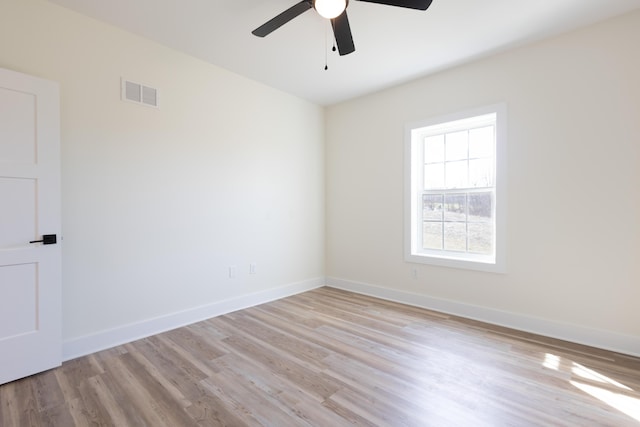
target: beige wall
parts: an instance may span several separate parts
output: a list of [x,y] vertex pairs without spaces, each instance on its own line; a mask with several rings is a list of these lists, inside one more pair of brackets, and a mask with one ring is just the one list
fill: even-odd
[[[3,0],[0,4],[0,66],[59,82],[61,87],[62,145],[63,269],[64,340],[68,342],[206,305],[302,282],[321,282],[324,274],[324,118],[322,108],[41,0]],[[159,88],[161,109],[154,109],[120,101],[120,76]],[[237,278],[228,278],[228,266],[237,265]],[[249,275],[249,263],[256,263],[256,275]],[[84,349],[110,344],[99,340]]]
[[[408,300],[425,301],[461,314],[593,343],[610,333],[640,355],[640,81],[640,13],[636,12],[586,29],[460,67],[386,91],[327,108],[327,277],[335,285]],[[408,122],[505,101],[508,109],[508,219],[507,274],[493,274],[411,264],[403,261],[403,126]],[[417,280],[411,276],[416,267]],[[615,343],[599,343],[615,347]]]

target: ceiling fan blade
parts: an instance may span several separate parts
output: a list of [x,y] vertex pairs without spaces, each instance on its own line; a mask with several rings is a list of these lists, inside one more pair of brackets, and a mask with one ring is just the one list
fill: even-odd
[[416,9],[421,10],[426,10],[431,4],[433,0],[358,0],[361,1],[375,3],[406,8]]
[[338,51],[341,56],[349,54],[355,51],[355,46],[353,40],[346,9],[341,15],[331,20]]
[[252,31],[253,34],[259,37],[264,37],[280,27],[313,7],[312,2],[308,0],[303,0],[270,20],[261,26]]

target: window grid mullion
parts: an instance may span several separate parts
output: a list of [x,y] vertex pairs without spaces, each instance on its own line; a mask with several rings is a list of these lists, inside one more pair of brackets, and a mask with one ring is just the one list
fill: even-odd
[[421,190],[418,195],[418,200],[416,206],[418,211],[417,216],[420,220],[419,226],[417,230],[416,229],[418,246],[421,248],[425,248],[424,237],[424,210],[423,201],[425,192],[424,181],[425,161],[424,157],[425,145],[426,143],[424,137],[419,145],[418,143],[418,158],[421,165],[419,169],[419,175],[418,180],[419,186]]
[[[447,229],[446,224],[464,224],[464,252],[469,254],[470,246],[470,195],[474,193],[488,192],[492,194],[493,203],[495,203],[495,187],[471,187],[471,160],[485,158],[479,155],[471,159],[470,137],[472,128],[449,130],[440,133],[423,134],[418,150],[420,167],[419,174],[420,183],[419,200],[418,204],[420,223],[418,240],[420,247],[425,248],[425,224],[440,224],[440,240],[441,250],[446,252],[445,244],[447,240]],[[463,131],[466,141],[464,157],[459,159],[451,160],[448,154],[448,148],[450,143],[449,134]],[[443,139],[444,150],[442,161],[431,161],[425,158],[426,152],[426,138],[441,135]],[[447,220],[447,206],[446,201],[448,197],[453,195],[462,196],[464,205],[462,220],[455,219]],[[441,195],[441,214],[439,219],[425,217],[425,195]],[[427,188],[429,183],[425,183],[426,171],[427,166],[442,164],[442,173],[441,180],[444,188]],[[452,162],[460,162],[465,161],[464,169],[465,177],[452,178],[448,172]],[[461,188],[448,188],[451,184],[450,179],[462,180],[467,184]],[[459,232],[452,231],[454,236]]]
[[469,192],[465,193],[465,246],[465,252],[469,252]]

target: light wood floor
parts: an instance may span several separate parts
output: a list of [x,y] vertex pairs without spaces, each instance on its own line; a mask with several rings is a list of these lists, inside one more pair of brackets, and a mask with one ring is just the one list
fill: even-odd
[[640,426],[640,359],[532,335],[328,288],[323,288],[219,317],[68,362],[58,369],[0,386],[0,423],[1,427],[26,426],[255,426],[473,426]]

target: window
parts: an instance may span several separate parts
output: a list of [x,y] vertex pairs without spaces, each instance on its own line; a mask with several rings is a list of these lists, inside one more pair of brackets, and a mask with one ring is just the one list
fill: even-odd
[[406,204],[405,257],[407,261],[504,273],[505,267],[504,247],[505,213],[506,200],[503,188],[505,165],[505,131],[506,109],[504,105],[495,105],[475,110],[408,125],[406,129],[405,155],[406,159]]

